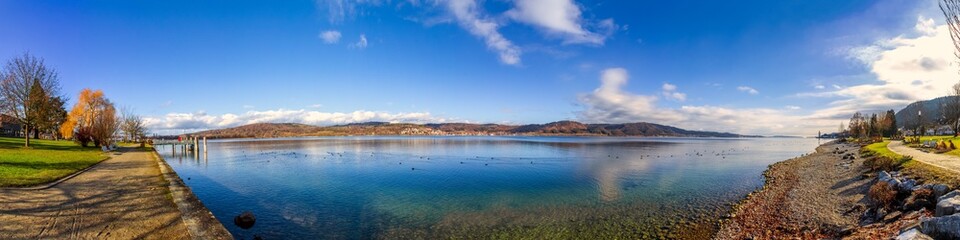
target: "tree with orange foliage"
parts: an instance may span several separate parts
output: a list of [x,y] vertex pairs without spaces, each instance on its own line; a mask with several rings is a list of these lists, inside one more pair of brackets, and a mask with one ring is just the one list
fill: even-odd
[[97,147],[109,145],[112,141],[113,135],[117,132],[119,125],[119,120],[114,105],[110,100],[106,98],[101,90],[97,90],[83,89],[78,96],[77,102],[73,107],[68,115],[67,121],[62,124],[60,131],[64,137],[71,138],[82,146],[86,146],[92,141]]

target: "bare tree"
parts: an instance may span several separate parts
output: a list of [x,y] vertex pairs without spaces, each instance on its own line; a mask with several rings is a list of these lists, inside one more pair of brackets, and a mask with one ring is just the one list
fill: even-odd
[[34,96],[59,96],[60,87],[58,76],[55,70],[47,67],[42,59],[37,58],[27,53],[22,54],[24,55],[13,58],[5,65],[0,73],[0,98],[2,98],[0,109],[5,113],[19,120],[23,126],[25,141],[25,146],[29,147],[30,142],[29,136],[30,131],[37,127],[38,119],[31,98],[31,90],[35,90],[34,86],[37,85],[43,90],[44,94],[40,95],[34,94]]
[[954,45],[955,51],[954,53],[956,57],[960,58],[960,0],[941,0],[939,6],[946,19],[946,23],[951,34],[951,38]]
[[141,142],[146,134],[146,128],[142,117],[134,113],[131,109],[125,107],[121,109],[122,121],[120,127],[121,131],[124,132],[124,137],[132,141]]
[[960,132],[960,82],[952,86],[950,93],[941,106],[943,116],[942,123],[950,126],[954,133],[954,136],[957,136],[959,130]]
[[[941,0],[939,6],[945,18],[951,37],[954,47],[954,53],[957,58],[960,59],[960,0]],[[955,137],[960,129],[960,82],[952,86],[951,96],[943,106],[944,122],[952,127]]]

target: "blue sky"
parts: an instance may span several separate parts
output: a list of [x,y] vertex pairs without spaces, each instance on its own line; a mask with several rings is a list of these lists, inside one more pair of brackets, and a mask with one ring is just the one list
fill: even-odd
[[0,2],[0,57],[10,58],[26,51],[43,58],[60,73],[64,94],[74,98],[81,88],[101,89],[116,103],[146,116],[153,132],[175,133],[261,122],[297,122],[320,125],[368,121],[416,122],[543,123],[560,120],[612,123],[646,121],[693,129],[758,134],[813,135],[817,130],[832,131],[854,111],[876,111],[902,107],[912,101],[940,96],[957,79],[955,61],[936,1],[750,1],[703,3],[688,1],[465,0],[267,1],[76,1],[14,0]]

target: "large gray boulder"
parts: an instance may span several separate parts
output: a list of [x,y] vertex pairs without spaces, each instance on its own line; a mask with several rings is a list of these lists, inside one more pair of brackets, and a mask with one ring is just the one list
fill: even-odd
[[892,172],[880,171],[877,178],[879,182],[887,182],[889,186],[898,191],[908,191],[911,189],[909,188],[903,190],[903,185],[901,181],[896,177],[896,172]]
[[[956,196],[949,198],[942,198],[937,203],[935,207],[935,216],[938,217],[949,215],[960,212],[960,197]],[[960,226],[957,227],[960,228]]]
[[948,193],[949,188],[947,185],[941,184],[923,184],[921,185],[917,185],[912,188],[911,191],[915,191],[921,189],[928,189],[932,191],[934,196],[934,198],[939,198],[943,196]]
[[878,174],[878,179],[879,181],[883,181],[885,182],[893,178],[891,174],[885,171],[880,171]]
[[937,200],[938,202],[944,200],[944,199],[953,198],[960,196],[960,190],[955,190],[948,193],[944,194],[938,196]]
[[914,228],[909,230],[902,233],[896,237],[896,240],[933,240],[933,238],[922,233],[918,230],[918,229]]
[[948,216],[928,218],[922,220],[920,228],[922,233],[930,236],[936,239],[960,239],[960,215],[950,215]]
[[891,187],[895,190],[900,191],[900,187],[902,184],[903,183],[899,180],[895,178],[890,178],[890,179],[886,181],[889,185]]
[[899,191],[902,192],[910,192],[915,187],[917,183],[915,180],[911,179],[905,179],[897,186]]
[[947,185],[941,184],[931,184],[929,188],[930,189],[934,192],[934,196],[938,198],[948,193],[949,188]]

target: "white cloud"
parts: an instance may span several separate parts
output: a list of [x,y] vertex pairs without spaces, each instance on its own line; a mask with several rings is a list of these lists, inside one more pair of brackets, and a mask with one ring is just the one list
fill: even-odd
[[211,115],[204,112],[188,113],[171,113],[158,117],[145,117],[145,125],[154,132],[166,132],[178,130],[193,131],[220,128],[226,128],[255,123],[298,123],[314,125],[328,125],[376,121],[412,123],[423,123],[446,122],[446,119],[433,116],[427,112],[397,113],[366,111],[357,111],[345,113],[339,112],[325,112],[302,110],[288,110],[281,109],[265,111],[249,111],[240,115],[233,114]]
[[748,93],[752,95],[755,95],[759,93],[757,90],[751,87],[747,86],[740,86],[736,88],[739,91]]
[[[584,19],[584,8],[572,0],[510,0],[511,7],[501,12],[486,13],[482,0],[476,0],[408,0],[396,4],[396,8],[411,7],[423,10],[422,16],[405,16],[404,18],[430,26],[442,23],[456,23],[472,35],[480,38],[488,49],[498,54],[500,62],[509,65],[520,65],[523,52],[535,52],[535,49],[523,49],[499,32],[502,27],[515,23],[523,23],[543,31],[546,38],[560,38],[564,44],[583,44],[599,46],[604,44],[605,40],[622,28],[611,19]],[[393,2],[386,0],[316,0],[316,5],[319,10],[327,10],[331,23],[338,23],[346,19],[365,14],[363,6],[374,6],[389,5]],[[442,16],[429,16],[437,13],[438,7]],[[549,51],[550,54],[560,51]],[[323,40],[328,43],[336,42]]]
[[622,91],[622,87],[626,84],[629,77],[627,71],[621,68],[611,68],[603,71],[601,75],[601,85],[590,94],[584,94],[579,97],[579,102],[586,108],[577,114],[580,119],[593,122],[625,122],[636,121],[640,119],[647,121],[658,122],[672,122],[683,118],[675,112],[669,111],[662,111],[655,106],[658,99],[656,96],[637,95]]
[[449,0],[445,2],[447,7],[452,14],[460,26],[464,28],[473,35],[482,38],[488,48],[497,52],[502,63],[510,65],[516,65],[520,64],[521,50],[499,32],[500,24],[490,18],[483,16],[475,0]]
[[368,45],[368,41],[365,35],[366,34],[361,34],[358,41],[352,45],[351,46],[355,48],[362,49],[366,48]]
[[784,107],[787,109],[790,110],[797,110],[801,109],[801,107],[792,105],[789,105]]
[[[629,93],[622,90],[629,78],[627,71],[621,68],[611,68],[603,71],[600,78],[601,82],[600,86],[591,93],[579,95],[578,100],[583,109],[576,113],[579,120],[591,123],[612,123],[645,122],[666,124],[692,130],[722,131],[746,134],[764,134],[813,135],[819,130],[832,129],[836,122],[820,119],[811,119],[803,115],[793,115],[788,110],[757,108],[749,108],[743,109],[713,106],[694,106],[686,105],[679,108],[662,108],[657,105],[658,98],[654,96]],[[666,83],[661,90],[676,90],[675,86]]]
[[825,89],[825,86],[823,85],[817,84],[819,85],[815,85],[814,88],[817,89]]
[[544,30],[548,35],[557,36],[563,39],[564,43],[575,44],[583,43],[587,44],[602,45],[608,35],[617,29],[612,19],[607,19],[597,23],[597,29],[604,32],[603,34],[589,31],[584,28],[584,20],[582,17],[581,7],[571,0],[514,0],[514,8],[506,12],[505,15],[517,21],[529,24]]
[[662,87],[663,90],[668,92],[673,91],[674,91],[678,88],[676,86],[668,83],[664,83]]
[[684,93],[678,92],[676,86],[668,83],[664,83],[662,87],[663,91],[662,93],[666,98],[671,99],[682,102],[686,100],[686,94]]
[[333,44],[338,43],[342,35],[339,31],[329,30],[321,33],[320,32],[319,38],[323,40],[324,43],[329,44]]
[[319,108],[323,107],[323,104],[314,104],[309,106],[312,108]]
[[814,112],[813,116],[821,118],[846,119],[856,111],[867,112],[877,112],[891,109],[898,110],[915,101],[935,98],[947,94],[947,89],[958,81],[958,76],[950,34],[946,24],[935,25],[933,19],[920,17],[912,32],[888,39],[880,39],[871,45],[856,47],[852,49],[872,49],[870,53],[865,55],[863,51],[850,51],[848,57],[864,64],[876,80],[870,83],[850,86],[833,85],[834,91],[817,94],[806,94],[801,96],[840,98],[829,104],[828,108]]

